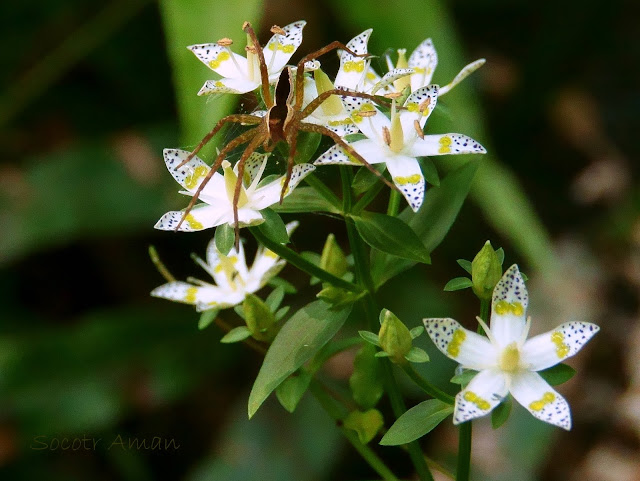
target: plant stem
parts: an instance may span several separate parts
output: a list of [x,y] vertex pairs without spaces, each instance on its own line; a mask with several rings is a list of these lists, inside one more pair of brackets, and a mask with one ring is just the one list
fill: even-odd
[[365,193],[355,204],[352,209],[352,213],[356,215],[358,214],[372,202],[383,188],[385,184],[381,182],[377,182],[375,185],[365,192]]
[[312,263],[287,247],[273,241],[267,237],[256,227],[250,227],[249,229],[252,234],[259,242],[285,260],[296,267],[320,279],[333,285],[347,290],[353,292],[359,293],[363,291],[362,288],[352,283],[337,277]]
[[312,173],[306,176],[304,180],[310,186],[323,197],[329,202],[338,210],[342,210],[342,203],[338,197],[319,179]]
[[[375,299],[375,287],[371,277],[367,253],[364,245],[358,233],[352,218],[348,215],[352,204],[352,194],[351,187],[352,179],[351,170],[347,167],[340,166],[340,170],[343,190],[343,206],[345,213],[345,221],[350,245],[353,257],[358,283],[366,289],[367,293],[364,299],[365,316],[369,322],[369,328],[373,331],[378,331],[378,314],[380,310]],[[406,406],[393,374],[391,362],[387,359],[381,359],[381,363],[385,388],[395,417],[398,418],[406,412]],[[407,445],[411,460],[421,481],[434,481],[430,472],[421,449],[416,440]]]
[[400,193],[395,190],[391,190],[387,211],[387,215],[394,217],[398,215],[400,205],[401,197]]
[[455,398],[436,387],[432,385],[417,372],[411,364],[407,363],[402,367],[405,373],[424,391],[432,397],[448,404],[453,405],[455,401]]
[[310,387],[310,391],[330,416],[338,423],[343,434],[361,456],[369,465],[374,470],[386,481],[400,481],[370,447],[360,442],[359,438],[355,432],[340,425],[344,415],[340,408],[331,397],[327,394],[316,380],[312,380]]

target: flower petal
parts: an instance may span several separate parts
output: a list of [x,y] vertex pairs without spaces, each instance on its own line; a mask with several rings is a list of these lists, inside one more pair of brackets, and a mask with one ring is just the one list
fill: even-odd
[[392,88],[387,88],[395,81],[401,78],[405,77],[414,73],[414,70],[409,68],[410,69],[392,69],[386,74],[378,81],[374,85],[371,89],[370,93],[375,94],[381,90],[381,95],[382,94],[395,90]]
[[417,71],[411,78],[411,86],[412,92],[431,83],[432,77],[438,62],[438,57],[432,41],[429,37],[419,45],[411,54],[408,61],[408,66]]
[[224,47],[214,43],[200,44],[186,47],[196,55],[196,57],[211,69],[223,77],[234,78],[238,79],[247,78],[248,67],[246,58],[230,51],[228,47]]
[[223,287],[228,290],[237,288],[236,286],[232,286],[231,282],[238,276],[246,280],[248,272],[244,251],[243,243],[241,240],[238,251],[233,247],[225,257],[218,250],[215,243],[215,239],[211,239],[207,247],[206,255],[209,274],[213,277],[217,285]]
[[[355,57],[346,51],[342,51],[340,57],[340,66],[334,82],[334,86],[355,90],[361,82],[365,73],[366,67],[368,63],[364,57]],[[368,52],[367,47],[369,38],[373,29],[368,29],[355,37],[348,42],[346,46],[357,54],[365,54]]]
[[184,282],[177,281],[170,282],[154,289],[151,293],[151,296],[188,304],[208,303],[222,298],[222,292],[217,286],[197,286]]
[[467,136],[455,133],[447,133],[449,134],[431,135],[425,135],[423,139],[417,138],[411,149],[411,154],[417,156],[429,156],[455,154],[486,153],[486,150],[478,142]]
[[503,347],[513,342],[522,342],[522,335],[526,325],[526,312],[528,304],[528,293],[523,279],[519,271],[518,266],[513,264],[505,273],[501,279],[494,288],[492,300],[492,308],[490,326],[491,332],[499,345]]
[[[250,200],[250,205],[252,209],[261,210],[278,202],[280,198],[281,191],[285,181],[285,176],[281,176],[268,184],[256,189]],[[284,195],[286,198],[306,176],[315,170],[315,165],[308,163],[293,166],[291,177],[287,190]]]
[[[177,182],[190,193],[193,194],[210,171],[210,167],[203,161],[199,157],[195,156],[187,163],[177,170],[175,167],[181,163],[190,155],[189,151],[178,149],[164,149],[163,154],[164,160],[168,170]],[[221,174],[214,173],[205,187],[202,193],[217,199],[223,197],[224,193],[221,189],[223,178]]]
[[435,109],[439,90],[437,85],[430,85],[417,90],[410,95],[405,102],[404,107],[407,109],[400,112],[400,120],[402,124],[406,145],[409,139],[416,139],[417,133],[414,124],[414,120],[418,120],[422,130],[432,111]]
[[567,430],[571,429],[571,417],[569,405],[566,400],[545,381],[542,378],[538,373],[527,371],[512,376],[510,388],[510,391],[514,398],[532,414],[536,418]]
[[454,78],[450,83],[440,88],[440,95],[444,95],[448,92],[459,83],[472,73],[479,68],[485,63],[485,59],[479,59],[465,66]]
[[314,165],[354,165],[358,166],[363,165],[357,161],[346,153],[339,145],[334,145],[326,151],[321,155],[314,161]]
[[[226,214],[221,206],[213,206],[206,204],[197,204],[190,212],[180,226],[179,231],[186,232],[198,231],[217,226],[225,222]],[[174,230],[184,215],[184,211],[170,211],[163,215],[154,226],[155,229],[169,231]]]
[[300,45],[302,41],[302,32],[307,21],[297,21],[282,28],[287,35],[274,34],[263,49],[265,61],[267,65],[269,74],[279,73],[284,67]]
[[542,370],[555,365],[565,359],[574,355],[599,331],[599,327],[595,324],[583,322],[569,322],[561,325],[555,329],[527,340],[521,349],[521,363],[528,365],[530,370],[537,371]]
[[497,352],[488,339],[464,328],[456,321],[450,318],[433,318],[429,319],[422,319],[427,332],[438,349],[450,358],[456,361],[466,368],[477,370],[482,370],[496,365],[497,359]]
[[420,168],[418,161],[414,158],[406,156],[397,155],[386,160],[387,167],[394,183],[400,190],[414,212],[417,212],[423,202],[425,190],[425,180]]
[[[343,98],[343,103],[351,115],[351,118],[362,133],[369,138],[375,141],[380,145],[386,145],[383,136],[383,128],[390,129],[391,125],[390,119],[377,109],[369,100],[355,97],[351,97],[346,94]],[[373,115],[369,114],[373,111]],[[360,114],[365,113],[365,115]]]
[[252,91],[259,87],[260,83],[243,78],[238,79],[230,78],[223,78],[216,80],[207,80],[197,95],[201,96],[204,95],[225,93],[240,94]]
[[479,372],[471,381],[467,387],[456,395],[454,413],[453,423],[458,424],[487,414],[497,406],[504,398],[508,391],[506,383],[506,377],[501,371],[492,369],[487,369]]

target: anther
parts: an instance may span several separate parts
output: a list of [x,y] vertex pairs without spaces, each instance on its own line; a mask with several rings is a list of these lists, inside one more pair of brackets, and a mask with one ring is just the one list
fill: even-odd
[[246,29],[251,27],[251,23],[247,21],[245,21],[242,26],[242,30],[245,31]]
[[374,110],[360,110],[358,114],[359,115],[362,117],[371,117],[376,115],[378,111]]
[[273,34],[277,34],[279,35],[286,36],[286,32],[280,27],[276,25],[273,25],[270,30]]
[[402,92],[394,92],[383,95],[385,98],[394,99],[398,98],[402,96]]
[[221,39],[216,42],[219,46],[226,47],[227,47],[233,44],[233,41],[229,38],[226,37]]
[[389,129],[385,126],[386,127],[382,127],[382,132],[384,141],[389,147],[391,143],[391,137]]
[[414,120],[413,124],[418,136],[422,139],[424,139],[424,134],[419,122],[417,119],[414,119]]
[[245,49],[248,52],[255,54],[257,53],[257,50],[255,46],[246,46]]
[[419,110],[420,112],[424,112],[427,109],[430,102],[430,97],[428,96],[423,102],[419,104]]

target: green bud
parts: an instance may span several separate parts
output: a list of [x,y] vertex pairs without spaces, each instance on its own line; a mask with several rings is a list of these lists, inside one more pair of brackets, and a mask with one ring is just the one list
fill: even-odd
[[246,324],[251,333],[253,338],[260,341],[268,341],[272,340],[276,333],[276,327],[275,329],[276,320],[274,315],[266,304],[258,297],[252,294],[247,294],[242,305]]
[[379,341],[382,348],[388,355],[391,361],[397,364],[403,364],[407,362],[405,356],[412,350],[412,338],[409,329],[404,325],[400,319],[387,309],[383,309],[381,313],[381,327],[379,333]]
[[326,271],[338,277],[342,277],[348,270],[347,260],[345,254],[337,243],[333,234],[329,234],[325,243],[321,256],[320,267]]
[[490,241],[487,241],[483,247],[474,258],[471,264],[472,284],[472,288],[474,292],[480,299],[487,300],[491,298],[493,290],[495,286],[502,276],[502,266],[496,252],[491,245]]
[[353,430],[357,432],[360,442],[366,444],[372,440],[384,425],[384,420],[382,414],[377,409],[372,409],[363,412],[358,410],[350,412],[343,421],[345,428]]

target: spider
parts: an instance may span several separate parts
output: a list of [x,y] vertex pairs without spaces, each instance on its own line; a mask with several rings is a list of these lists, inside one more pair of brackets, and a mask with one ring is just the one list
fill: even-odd
[[[267,110],[263,117],[247,114],[234,114],[223,117],[200,142],[184,161],[177,165],[176,170],[192,159],[219,131],[225,124],[234,123],[255,126],[232,140],[220,150],[208,174],[201,182],[175,229],[177,231],[198,200],[199,195],[213,174],[219,169],[227,154],[237,147],[247,144],[238,162],[237,180],[234,191],[233,206],[236,245],[239,239],[238,204],[244,172],[245,163],[252,153],[261,146],[265,152],[271,152],[279,142],[285,142],[289,147],[289,155],[287,165],[287,174],[281,190],[280,203],[287,191],[293,168],[298,132],[317,133],[329,137],[355,159],[377,176],[391,188],[397,190],[396,186],[390,182],[336,133],[323,126],[304,122],[320,105],[332,95],[338,95],[364,98],[380,103],[388,103],[383,97],[342,89],[335,89],[324,92],[307,105],[303,106],[304,88],[304,65],[335,49],[342,49],[355,56],[363,57],[369,54],[357,54],[340,42],[335,41],[316,51],[303,57],[295,68],[287,67],[283,69],[277,82],[274,94],[270,91],[268,71],[262,48],[250,23],[245,21],[243,28],[253,44],[245,49],[257,55],[260,70],[261,82],[260,88]],[[270,30],[275,34],[287,35],[282,28],[275,26]]]

